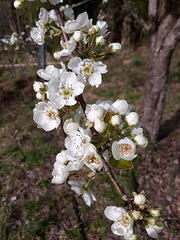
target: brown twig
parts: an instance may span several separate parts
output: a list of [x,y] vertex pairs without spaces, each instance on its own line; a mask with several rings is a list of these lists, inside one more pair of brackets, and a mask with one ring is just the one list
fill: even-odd
[[[63,24],[60,11],[59,8],[55,8],[56,13],[57,15],[60,28],[62,29]],[[68,40],[66,33],[62,30],[63,37],[65,42],[69,41]]]

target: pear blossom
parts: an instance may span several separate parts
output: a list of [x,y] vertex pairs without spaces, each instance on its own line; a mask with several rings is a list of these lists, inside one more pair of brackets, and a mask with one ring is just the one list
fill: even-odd
[[150,238],[158,239],[158,233],[160,233],[163,229],[163,227],[161,226],[155,225],[153,226],[149,224],[149,226],[145,228],[147,232],[148,236],[152,237]]
[[94,123],[94,127],[97,132],[101,133],[105,130],[106,126],[105,122],[101,120],[97,119],[96,119]]
[[126,239],[128,239],[132,237],[133,235],[133,220],[129,215],[127,211],[123,208],[121,207],[109,206],[105,209],[104,213],[106,217],[110,220],[114,221],[114,223],[111,227],[112,232],[117,235],[119,236],[123,236]]
[[33,85],[33,87],[34,91],[38,93],[42,87],[43,88],[44,88],[44,84],[41,82],[39,82],[35,81]]
[[126,138],[122,139],[118,142],[117,141],[113,142],[112,147],[112,152],[113,156],[116,160],[120,160],[121,158],[127,161],[130,161],[134,159],[137,155],[135,154],[136,150],[136,146],[134,142],[129,139],[130,138],[124,137]]
[[60,78],[55,78],[49,83],[47,92],[49,100],[59,109],[65,106],[66,105],[71,106],[76,104],[77,102],[75,98],[75,97],[79,95],[83,92],[85,85],[81,82],[79,80],[74,73],[70,72],[63,72]]
[[65,139],[65,146],[69,152],[70,152],[71,156],[78,157],[82,157],[84,153],[84,149],[87,143],[90,143],[91,139],[91,138],[88,131],[87,130],[80,127],[79,127],[78,131],[74,131],[69,134]]
[[103,36],[98,36],[96,39],[96,46],[99,46],[97,45],[103,46],[105,44],[105,40]]
[[134,137],[134,139],[137,145],[143,148],[145,148],[147,146],[148,142],[147,138],[145,136],[138,134]]
[[15,0],[13,4],[16,9],[18,9],[22,8],[22,1],[18,0],[16,0],[16,2]]
[[74,33],[75,31],[80,30],[86,31],[88,29],[92,26],[92,20],[93,19],[89,20],[87,12],[82,12],[84,13],[79,14],[76,19],[77,20],[68,20],[65,24],[63,28],[62,26],[63,31],[70,34],[70,33]]
[[61,65],[62,67],[63,68],[59,69],[55,67],[53,66],[55,65],[49,65],[44,69],[39,69],[37,72],[37,73],[39,76],[40,77],[43,79],[48,81],[52,79],[57,78],[61,76],[63,72],[65,72],[66,69],[64,64],[61,61]]
[[36,104],[34,109],[33,110],[33,114],[34,114],[33,118],[36,123],[38,124],[38,128],[42,128],[46,131],[50,131],[58,127],[61,121],[58,115],[58,111],[51,102],[38,102],[40,103]]
[[52,172],[53,178],[51,182],[56,184],[60,184],[64,183],[67,179],[69,172],[66,166],[59,161],[56,161],[54,164],[54,168]]
[[146,198],[144,194],[142,193],[138,194],[134,194],[135,196],[134,195],[134,200],[135,204],[139,205],[143,205],[146,201]]
[[76,158],[70,155],[70,152],[67,150],[62,150],[61,152],[57,154],[56,159],[57,162],[61,162],[61,163],[66,165],[68,171],[77,171],[81,169],[83,167],[84,163],[83,157],[78,157]]
[[74,119],[67,119],[64,123],[63,128],[64,132],[68,135],[72,132],[74,131],[78,131],[79,127],[79,125],[72,120]]
[[71,58],[68,64],[68,68],[70,69],[77,74],[82,76],[85,80],[89,80],[88,81],[91,86],[95,86],[98,87],[102,82],[102,78],[101,74],[103,74],[107,72],[106,65],[99,61],[96,62],[90,59],[86,59],[82,60],[82,59],[78,57],[75,57]]
[[54,54],[54,58],[58,60],[63,56],[69,56],[71,53],[76,47],[76,43],[73,38],[70,38],[70,40],[66,42],[62,41],[60,41],[61,47],[62,45],[63,50],[59,51],[56,51]]
[[153,208],[150,210],[150,214],[154,217],[159,217],[160,215],[160,210],[162,209],[158,208]]
[[95,104],[89,105],[91,104],[87,104],[86,107],[85,113],[87,117],[87,119],[91,122],[95,122],[96,119],[102,119],[102,118],[104,114],[104,110],[103,112],[102,108]]
[[101,170],[101,169],[103,165],[102,159],[101,158],[97,152],[95,146],[92,144],[91,143],[87,144],[84,148],[84,164],[92,170],[92,171]]
[[120,115],[114,115],[113,117],[112,115],[110,122],[113,126],[117,126],[120,125],[121,121],[121,119]]
[[74,20],[74,10],[72,8],[66,7],[64,9],[64,14],[68,19],[73,20]]
[[102,36],[105,38],[106,38],[109,33],[108,30],[108,26],[106,22],[104,21],[100,21],[98,20],[96,24],[99,30],[97,34],[97,35]]
[[115,113],[119,113],[121,115],[126,115],[131,111],[132,107],[132,106],[128,104],[126,100],[118,100],[114,102],[111,107],[112,107],[113,112]]
[[112,43],[108,46],[108,50],[112,53],[116,53],[120,51],[121,49],[122,48],[120,43]]
[[73,35],[73,39],[77,42],[81,42],[79,41],[83,40],[84,36],[82,32],[83,31],[75,31]]
[[93,192],[88,190],[87,185],[88,184],[84,181],[76,181],[70,180],[69,179],[68,184],[71,185],[71,190],[72,190],[79,195],[82,195],[83,198],[86,204],[86,205],[91,206],[94,201],[97,201],[95,196]]
[[135,112],[131,112],[127,115],[126,115],[125,119],[129,126],[134,126],[138,124],[139,120],[139,115]]

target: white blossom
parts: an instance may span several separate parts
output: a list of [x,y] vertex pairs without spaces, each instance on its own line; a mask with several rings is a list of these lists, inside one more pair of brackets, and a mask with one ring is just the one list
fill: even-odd
[[48,92],[47,90],[48,97],[53,104],[59,109],[65,106],[66,105],[71,106],[76,104],[77,102],[75,98],[75,97],[79,95],[83,92],[85,85],[81,82],[79,80],[74,73],[68,72],[63,72],[60,78],[56,78],[51,81],[48,86]]
[[64,183],[67,179],[69,172],[66,166],[59,161],[56,161],[54,164],[54,168],[52,172],[53,178],[51,182],[56,184],[60,184]]
[[96,147],[92,144],[91,143],[87,144],[84,148],[84,164],[92,170],[92,171],[101,170],[101,169],[103,165],[102,160],[98,153],[97,154]]
[[87,119],[91,122],[95,122],[96,119],[102,119],[102,118],[104,114],[103,110],[98,105],[94,104],[90,105],[91,104],[87,104],[86,107],[85,113],[87,117]]
[[57,78],[61,76],[64,71],[65,73],[66,68],[65,70],[65,66],[61,61],[61,65],[62,67],[63,68],[59,69],[55,67],[53,66],[55,65],[48,65],[45,69],[41,69],[37,71],[37,73],[39,76],[40,77],[43,79],[48,81],[52,79]]
[[64,132],[68,135],[72,132],[74,131],[78,131],[79,127],[79,125],[72,120],[74,119],[67,119],[64,123],[63,128]]
[[81,42],[79,41],[83,40],[84,37],[82,31],[75,31],[73,35],[73,39],[77,42]]
[[58,115],[58,111],[54,106],[52,103],[48,102],[49,103],[43,102],[38,102],[40,103],[36,104],[34,110],[33,108],[33,112],[34,116],[33,117],[34,121],[38,124],[38,128],[42,128],[46,131],[50,131],[58,127],[61,121]]
[[121,49],[122,48],[120,43],[112,43],[108,46],[108,50],[112,53],[116,53],[120,51]]
[[98,45],[103,46],[105,44],[105,40],[103,36],[99,36],[97,37],[96,38],[96,43],[97,47]]
[[144,194],[140,193],[141,194],[138,194],[134,196],[134,200],[135,204],[139,205],[143,205],[146,201],[146,198]]
[[160,227],[156,225],[152,226],[153,225],[150,225],[146,228],[145,228],[147,232],[148,236],[152,237],[150,238],[158,239],[158,233],[160,233],[162,231],[163,227]]
[[72,156],[76,157],[83,156],[84,152],[84,149],[87,143],[90,143],[91,138],[89,134],[89,132],[87,132],[87,130],[80,127],[78,131],[74,131],[70,133],[70,135],[65,138],[65,146]]
[[105,130],[106,126],[105,122],[101,120],[97,119],[96,119],[94,123],[94,127],[97,132],[101,133]]
[[145,148],[147,146],[148,142],[147,138],[144,136],[140,134],[137,134],[134,138],[135,141],[137,145],[143,148]]
[[97,35],[102,36],[103,36],[105,39],[108,34],[109,34],[108,30],[108,26],[106,22],[104,21],[99,21],[98,19],[96,26],[97,24],[97,26],[99,30],[97,34]]
[[136,146],[134,142],[129,139],[130,138],[124,137],[126,138],[122,139],[118,142],[113,142],[112,147],[112,152],[113,156],[116,160],[120,160],[121,158],[127,161],[130,161],[134,159],[137,155],[135,154],[136,150]]
[[126,239],[131,238],[133,235],[133,220],[129,215],[127,211],[123,208],[121,207],[109,206],[105,209],[104,213],[106,217],[110,220],[114,221],[114,223],[111,227],[112,232],[117,235],[119,236],[123,236]]
[[132,106],[128,104],[126,100],[118,100],[114,102],[111,107],[112,107],[113,112],[118,113],[121,115],[126,115],[131,111],[132,107]]
[[95,196],[93,192],[88,190],[86,186],[87,183],[84,181],[76,181],[70,180],[69,179],[68,184],[71,185],[71,190],[75,191],[75,193],[79,194],[77,195],[82,195],[83,198],[86,204],[86,205],[91,206],[91,204],[95,201],[97,201]]
[[139,120],[139,115],[135,112],[131,112],[127,115],[126,115],[125,119],[129,126],[136,126],[138,124]]
[[62,27],[63,31],[67,33],[73,33],[78,30],[82,30],[81,29],[84,31],[88,31],[86,30],[89,29],[92,25],[92,20],[93,19],[89,20],[87,12],[82,12],[84,13],[79,14],[77,18],[75,19],[77,20],[69,20],[66,22],[64,27]]
[[88,81],[91,86],[95,86],[98,87],[102,82],[102,78],[101,74],[103,74],[107,72],[106,65],[99,61],[96,62],[90,59],[86,59],[82,60],[82,59],[78,57],[75,57],[71,58],[68,64],[68,68],[70,69],[77,74],[82,76],[85,80],[89,80]]
[[44,84],[41,82],[34,81],[33,86],[34,91],[38,93],[42,87],[43,88],[44,88]]
[[73,9],[68,7],[67,9],[65,6],[64,10],[64,14],[68,19],[73,20],[74,20],[74,10]]
[[69,56],[76,47],[76,43],[72,37],[70,40],[66,42],[62,41],[60,41],[61,47],[62,45],[63,50],[59,51],[56,51],[54,54],[54,58],[58,60],[63,56]]
[[120,115],[113,115],[111,118],[110,122],[113,126],[117,126],[120,125],[121,121],[121,119]]

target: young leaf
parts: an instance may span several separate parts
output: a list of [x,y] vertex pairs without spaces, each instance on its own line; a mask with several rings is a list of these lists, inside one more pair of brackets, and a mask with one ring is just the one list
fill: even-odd
[[124,169],[129,169],[133,168],[133,166],[132,161],[127,161],[122,159],[118,160],[116,160],[112,157],[111,157],[109,162],[111,166],[117,169],[122,169],[126,170]]

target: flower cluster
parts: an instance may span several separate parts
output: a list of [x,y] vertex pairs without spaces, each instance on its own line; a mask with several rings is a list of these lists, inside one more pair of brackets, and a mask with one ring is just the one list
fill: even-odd
[[134,192],[133,193],[134,198],[129,199],[130,202],[131,200],[131,209],[128,209],[128,211],[121,207],[109,206],[105,209],[104,213],[106,217],[110,220],[114,221],[114,223],[111,227],[112,232],[117,235],[119,236],[123,236],[126,240],[135,240],[137,239],[137,235],[135,231],[137,224],[137,222],[141,221],[143,227],[146,231],[148,235],[149,236],[154,239],[158,239],[158,233],[162,232],[163,227],[162,223],[158,221],[158,218],[160,214],[160,209],[158,208],[154,209],[156,208],[149,209],[144,207],[145,201],[146,203],[146,198],[144,194],[144,190],[139,194],[138,194]]
[[[100,60],[107,55],[117,53],[121,48],[120,43],[111,43],[106,50],[105,44],[108,33],[108,27],[106,21],[99,21],[94,25],[86,12],[81,13],[75,18],[72,8],[61,7],[60,10],[56,5],[55,9],[48,12],[45,8],[40,8],[39,19],[36,23],[36,27],[31,30],[31,36],[35,42],[39,45],[44,43],[45,38],[49,37],[53,39],[56,37],[60,37],[60,49],[54,53],[54,58],[59,59],[64,56],[70,56],[70,59],[66,66],[63,62],[60,69],[50,65],[43,69],[39,69],[37,73],[45,82],[34,82],[33,86],[36,96],[39,101],[33,110],[34,118],[38,128],[42,128],[46,131],[50,131],[56,128],[62,123],[63,130],[66,135],[64,142],[65,149],[57,154],[52,173],[52,183],[57,184],[68,183],[70,187],[76,194],[81,195],[87,205],[90,206],[93,202],[97,200],[94,193],[90,189],[90,185],[96,178],[99,172],[104,170],[107,174],[109,173],[110,178],[122,196],[121,192],[111,171],[111,167],[121,170],[133,167],[132,161],[137,157],[136,147],[140,147],[145,148],[148,142],[144,135],[138,113],[132,111],[132,106],[128,104],[126,100],[106,101],[97,101],[96,104],[86,104],[83,98],[83,93],[87,83],[98,88],[102,82],[102,75],[107,73],[107,66]],[[138,221],[141,221],[149,236],[157,239],[158,234],[162,229],[162,225],[158,221],[159,209],[148,209],[144,206],[146,199],[143,191],[139,194],[133,193],[133,198],[127,197],[123,199],[126,203],[127,209],[120,207],[110,206],[105,209],[105,216],[115,223],[110,227],[113,233],[126,239],[131,240],[138,239],[135,230]],[[53,5],[64,2],[61,0],[48,0]],[[61,16],[66,20],[63,23]]]

